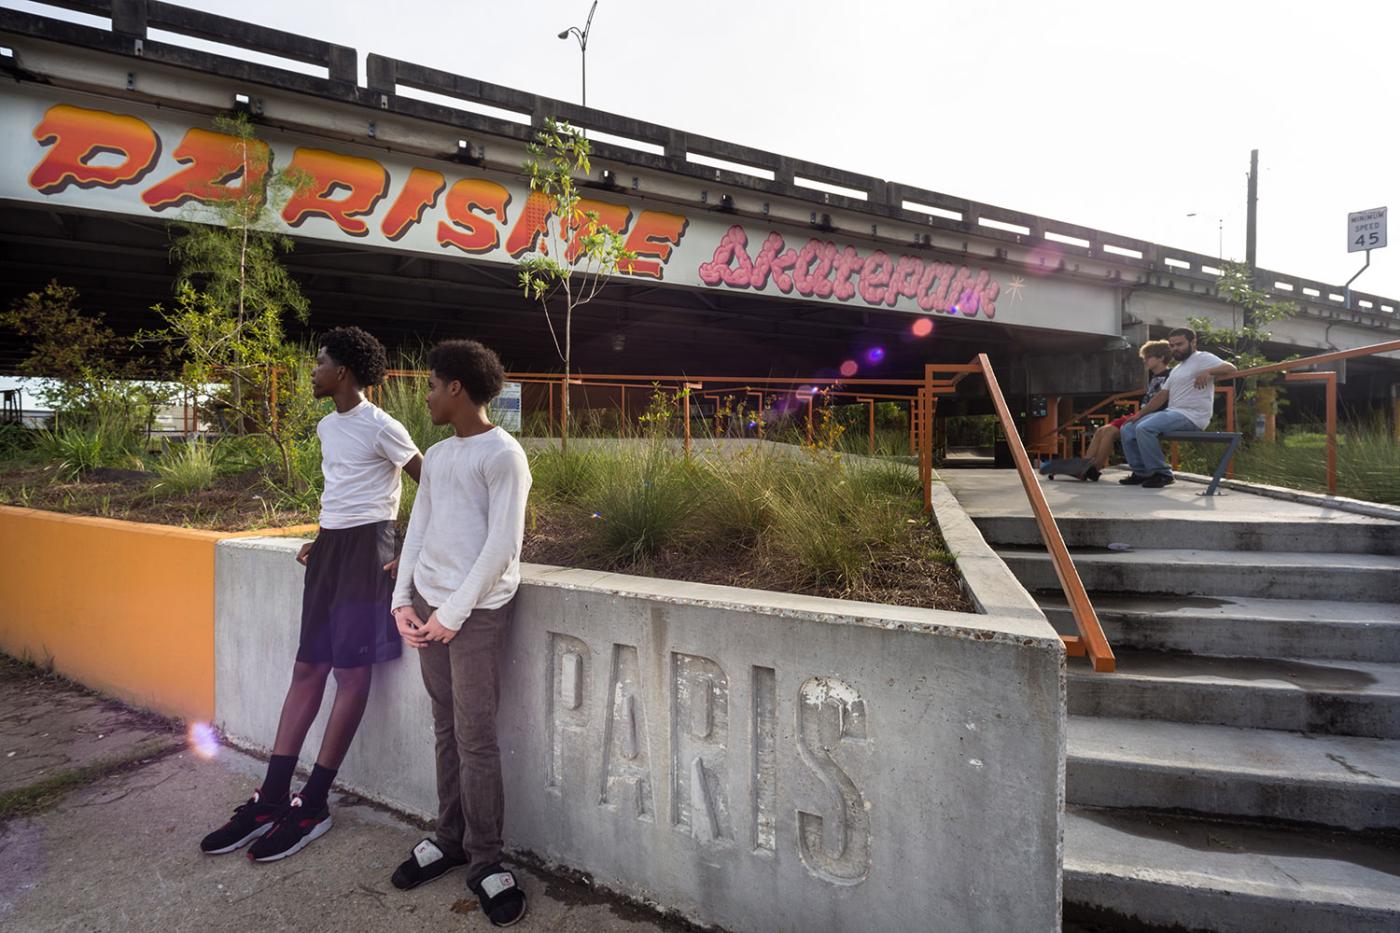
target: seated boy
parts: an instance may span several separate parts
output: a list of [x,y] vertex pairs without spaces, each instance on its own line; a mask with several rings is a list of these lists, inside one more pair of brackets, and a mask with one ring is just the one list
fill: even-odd
[[[1165,340],[1151,340],[1140,346],[1139,355],[1144,362],[1147,372],[1147,384],[1139,406],[1146,406],[1164,385],[1169,374],[1168,361],[1171,356],[1170,343]],[[1087,458],[1093,461],[1092,465],[1083,477],[1097,482],[1102,470],[1106,469],[1123,425],[1128,421],[1130,416],[1121,416],[1095,431],[1087,451]]]
[[519,579],[525,508],[531,481],[527,458],[517,440],[488,421],[487,405],[502,389],[504,374],[496,354],[473,340],[452,340],[439,343],[429,354],[430,377],[427,405],[433,424],[452,426],[455,434],[428,449],[402,554],[392,607],[399,632],[419,653],[423,678],[430,701],[435,732],[439,810],[434,837],[422,840],[395,872],[391,882],[403,890],[435,879],[465,865],[468,884],[494,926],[510,926],[524,915],[527,902],[512,873],[501,867],[504,797],[496,727],[500,666]]
[[[373,664],[399,657],[402,648],[390,610],[393,585],[388,566],[393,558],[402,469],[417,481],[423,460],[404,426],[364,398],[363,389],[381,383],[387,368],[385,349],[373,336],[356,327],[337,328],[325,334],[311,378],[314,397],[333,399],[336,408],[318,423],[324,485],[317,538],[301,547],[296,559],[305,566],[300,642],[265,779],[249,800],[236,809],[230,821],[201,840],[201,849],[208,855],[230,853],[255,840],[248,857],[259,862],[275,861],[292,855],[329,830],[333,822],[327,803],[330,787],[355,734],[367,702]],[[315,766],[301,793],[289,795],[290,784],[303,742],[321,706],[327,677],[333,671],[338,686]]]

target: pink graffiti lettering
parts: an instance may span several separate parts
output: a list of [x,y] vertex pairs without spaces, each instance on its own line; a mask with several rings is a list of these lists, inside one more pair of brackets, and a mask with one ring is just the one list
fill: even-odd
[[811,238],[799,249],[788,248],[783,235],[771,230],[752,257],[748,250],[749,234],[740,224],[726,229],[709,260],[700,264],[696,273],[705,285],[764,291],[771,284],[785,295],[795,290],[802,296],[848,301],[858,295],[864,304],[897,307],[902,299],[909,299],[924,312],[954,313],[971,317],[980,313],[994,318],[1000,287],[985,268],[974,272],[965,266],[923,259],[913,255],[891,255],[878,250],[864,256],[853,247]]

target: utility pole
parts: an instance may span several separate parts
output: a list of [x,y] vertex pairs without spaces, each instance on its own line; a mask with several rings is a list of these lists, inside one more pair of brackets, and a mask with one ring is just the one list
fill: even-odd
[[[1248,176],[1247,205],[1246,263],[1252,287],[1256,276],[1257,264],[1257,209],[1258,187],[1258,149],[1252,149],[1250,159],[1250,168]],[[1247,328],[1253,323],[1251,310],[1247,306],[1244,310],[1244,324]]]

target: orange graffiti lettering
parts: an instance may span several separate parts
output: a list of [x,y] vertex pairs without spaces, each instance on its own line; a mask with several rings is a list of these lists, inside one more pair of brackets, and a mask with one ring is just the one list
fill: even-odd
[[[569,226],[571,235],[570,244],[566,253],[566,262],[575,263],[583,249],[583,239],[595,233],[599,227],[606,228],[617,234],[625,233],[631,214],[630,208],[624,205],[613,204],[584,198],[577,202],[575,217]],[[590,221],[587,215],[591,213],[596,215],[596,221]]]
[[389,210],[381,224],[381,230],[390,241],[397,241],[413,226],[421,221],[424,210],[435,205],[445,185],[444,176],[437,172],[413,167],[403,188]]
[[620,272],[636,275],[651,276],[659,279],[663,277],[662,266],[668,261],[673,248],[679,244],[688,226],[688,220],[681,215],[648,210],[641,212],[625,244],[626,249],[635,253],[637,258],[624,260],[618,266]]
[[[51,147],[29,176],[29,184],[44,195],[62,192],[70,183],[80,188],[106,187],[111,188],[140,181],[155,165],[160,155],[160,139],[150,126],[138,118],[60,104],[50,108],[33,131],[33,137],[42,145]],[[122,160],[116,165],[93,165],[92,161],[102,154],[116,155]]]
[[547,245],[539,242],[541,237],[547,232],[547,225],[553,209],[552,199],[539,191],[531,191],[522,212],[506,242],[506,250],[514,259],[537,248],[543,253],[548,253]]
[[[370,213],[387,192],[389,179],[387,170],[378,161],[323,150],[298,147],[287,170],[292,179],[303,177],[307,180],[288,201],[282,212],[283,221],[296,228],[309,218],[319,216],[329,218],[345,233],[359,237],[368,234],[368,225],[358,218]],[[340,198],[331,196],[344,193]]]
[[437,229],[437,242],[444,247],[451,245],[469,253],[485,253],[495,249],[499,243],[499,234],[496,224],[475,211],[480,210],[494,215],[504,224],[507,219],[506,210],[511,198],[507,189],[497,183],[481,179],[462,179],[453,184],[446,197],[444,208],[450,222],[439,221]]
[[[187,166],[142,192],[142,200],[156,211],[181,205],[191,200],[211,203],[236,197],[248,191],[255,192],[259,203],[263,195],[262,184],[270,163],[270,150],[266,143],[253,139],[244,142],[236,137],[195,128],[188,131],[172,155],[176,161]],[[237,187],[231,186],[231,182],[242,179]]]

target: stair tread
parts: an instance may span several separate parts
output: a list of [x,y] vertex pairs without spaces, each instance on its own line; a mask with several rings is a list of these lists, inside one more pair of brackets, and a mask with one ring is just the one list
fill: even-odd
[[[1180,548],[1134,549],[1130,551],[1071,549],[1071,555],[1076,564],[1173,565],[1185,566],[1196,565],[1254,567],[1264,567],[1274,571],[1336,569],[1400,571],[1400,555],[1389,555],[1295,551],[1247,551]],[[1050,554],[1043,548],[997,548],[999,555],[1025,560],[1050,561]],[[1397,573],[1396,595],[1400,598],[1400,573]]]
[[1071,666],[1068,675],[1070,682],[1089,678],[1199,684],[1232,685],[1258,690],[1338,693],[1380,696],[1400,696],[1400,664],[1318,659],[1290,659],[1225,657],[1154,651],[1119,650],[1115,652],[1118,669],[1113,673],[1098,673],[1080,665]]
[[1372,835],[1230,823],[1132,811],[1066,807],[1064,837],[1064,873],[1067,886],[1082,881],[1090,892],[1095,878],[1110,876],[1184,888],[1311,903],[1337,903],[1374,910],[1400,911],[1400,849],[1389,839]]
[[1353,789],[1391,789],[1400,794],[1400,742],[1372,738],[1308,734],[1272,730],[1148,720],[1069,716],[1067,734],[1067,756],[1070,761],[1117,761],[1141,768],[1282,779],[1292,783],[1325,783]]
[[[1316,622],[1359,625],[1400,624],[1400,602],[1341,602],[1334,600],[1274,599],[1259,597],[1213,597],[1164,595],[1144,596],[1120,593],[1090,593],[1092,604],[1099,615],[1134,616],[1222,620],[1243,618],[1285,622]],[[1044,610],[1066,610],[1070,607],[1062,595],[1046,593],[1036,598]]]

